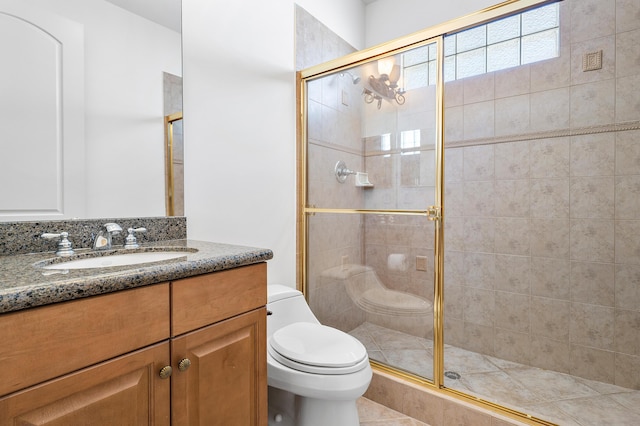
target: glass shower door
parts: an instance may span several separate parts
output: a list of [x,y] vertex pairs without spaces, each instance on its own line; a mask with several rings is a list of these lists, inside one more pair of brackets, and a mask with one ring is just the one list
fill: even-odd
[[306,210],[305,288],[312,309],[321,322],[352,334],[364,343],[372,360],[433,381],[435,227],[427,215],[435,213],[428,208],[436,203],[437,142],[440,129],[436,88],[436,42],[376,58],[353,67],[322,75],[306,81],[307,142],[305,149]]

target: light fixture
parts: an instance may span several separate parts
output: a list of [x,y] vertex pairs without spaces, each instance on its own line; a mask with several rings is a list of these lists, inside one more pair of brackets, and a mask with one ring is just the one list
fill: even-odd
[[378,60],[378,67],[379,77],[369,75],[369,84],[373,91],[365,88],[363,92],[365,103],[371,103],[375,100],[378,101],[377,106],[380,110],[383,98],[390,99],[394,99],[400,105],[405,103],[404,90],[398,87],[398,82],[400,78],[400,66],[395,63],[395,58],[391,56]]

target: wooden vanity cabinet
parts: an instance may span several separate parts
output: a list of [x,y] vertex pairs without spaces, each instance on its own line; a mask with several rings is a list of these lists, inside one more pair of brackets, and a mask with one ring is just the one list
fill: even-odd
[[174,371],[172,378],[172,425],[240,426],[267,426],[266,321],[266,263],[253,265],[172,282],[172,335],[171,348]]
[[161,425],[170,425],[170,380],[161,380],[157,372],[170,361],[169,283],[150,286],[0,315],[0,364],[4,366],[0,386],[0,419],[0,425]]
[[[0,315],[0,361],[4,366],[0,388],[0,426],[11,425],[150,425],[265,426],[267,422],[266,333],[266,263],[262,263],[160,284]],[[170,366],[172,373],[161,378],[161,370],[168,372]]]

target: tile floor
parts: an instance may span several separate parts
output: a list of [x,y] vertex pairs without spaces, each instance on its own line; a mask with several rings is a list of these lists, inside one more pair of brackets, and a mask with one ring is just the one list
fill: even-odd
[[430,426],[425,423],[421,422],[389,408],[363,397],[357,401],[358,411],[360,419],[360,426]]
[[[470,394],[475,395],[564,426],[640,425],[640,392],[608,384],[510,362],[447,345],[445,345],[445,371],[452,371],[460,375],[459,379],[444,378],[446,386]],[[368,323],[364,323],[350,332],[367,347],[370,358],[428,378],[433,377],[433,345],[431,340],[423,339]],[[361,425],[373,425],[385,423],[367,423],[365,418]],[[423,424],[419,423],[386,423],[404,425]],[[409,418],[402,421],[416,421]]]

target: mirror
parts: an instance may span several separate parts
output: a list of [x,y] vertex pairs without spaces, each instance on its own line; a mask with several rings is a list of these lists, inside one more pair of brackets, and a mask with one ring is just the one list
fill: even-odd
[[[3,182],[12,182],[0,188],[0,221],[69,219],[76,218],[164,216],[167,211],[167,185],[166,116],[181,112],[182,82],[181,35],[181,0],[0,0],[0,54],[13,66],[0,69],[0,127],[6,135],[1,141],[4,163],[12,165],[0,173]],[[181,146],[180,133],[173,136],[174,146]],[[177,163],[182,161],[182,155],[171,155]]]

